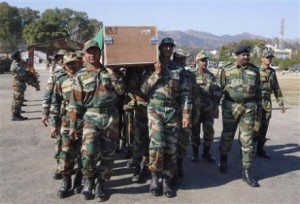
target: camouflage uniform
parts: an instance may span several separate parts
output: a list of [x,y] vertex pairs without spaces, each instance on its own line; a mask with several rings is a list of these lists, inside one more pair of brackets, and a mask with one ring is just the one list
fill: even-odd
[[82,155],[82,172],[85,178],[91,178],[97,175],[98,171],[96,167],[98,161],[100,161],[100,173],[99,177],[104,180],[109,179],[112,173],[112,169],[114,160],[114,156],[118,140],[118,128],[119,124],[118,103],[118,95],[124,94],[124,83],[121,77],[114,73],[110,74],[103,66],[98,70],[94,70],[87,64],[85,69],[78,72],[74,83],[68,111],[70,122],[70,128],[75,129],[80,115],[83,115],[84,124],[83,131],[83,142],[81,151]]
[[[51,73],[51,74],[48,79],[47,84],[47,86],[44,93],[44,98],[42,106],[42,116],[45,117],[49,117],[50,112],[50,108],[55,84],[58,76],[66,72],[64,70],[62,67],[57,67],[55,71]],[[59,156],[61,152],[62,140],[61,134],[59,133],[57,133],[55,139],[55,151],[54,158],[56,159],[57,163],[58,165],[59,163]]]
[[82,127],[82,123],[79,119],[76,129],[78,133],[78,139],[74,140],[69,137],[69,122],[67,116],[67,112],[69,108],[69,103],[72,90],[72,85],[74,80],[74,76],[66,73],[62,73],[57,77],[54,91],[51,104],[50,115],[51,122],[52,126],[60,130],[60,134],[62,137],[62,145],[61,150],[59,156],[60,160],[58,169],[62,173],[68,174],[72,173],[75,164],[75,160],[78,154],[81,142]]
[[26,81],[28,81],[28,77],[26,71],[25,65],[22,63],[15,60],[14,60],[11,65],[11,71],[13,78],[13,91],[14,89],[13,96],[13,100],[11,109],[12,111],[12,115],[20,115],[21,113],[21,107],[24,100],[24,93],[26,89]]
[[[254,142],[258,141],[257,148],[258,153],[263,150],[264,152],[263,147],[266,141],[266,135],[269,124],[271,118],[272,108],[271,94],[274,93],[276,99],[280,107],[284,106],[284,101],[282,93],[276,76],[276,71],[272,68],[265,69],[261,67],[260,70],[260,79],[261,83],[260,86],[262,93],[261,91],[262,105],[262,113],[260,119],[260,125],[259,129],[255,134]],[[265,152],[262,154],[265,154],[267,158],[268,157],[269,157]]]
[[142,78],[142,74],[147,67],[138,67],[136,68],[128,68],[126,75],[127,76],[126,80],[127,84],[128,96],[131,100],[126,105],[132,107],[133,111],[132,123],[133,127],[133,131],[132,132],[134,136],[133,141],[132,148],[133,152],[132,159],[132,165],[135,166],[135,171],[132,178],[132,182],[138,182],[141,178],[141,176],[144,176],[146,164],[147,164],[149,156],[149,141],[150,143],[148,129],[147,106],[147,97],[141,92]]
[[180,111],[182,111],[182,117],[187,118],[191,116],[190,111],[192,107],[190,94],[186,87],[187,83],[184,69],[172,61],[162,70],[161,74],[147,72],[144,76],[145,81],[142,86],[142,92],[149,97],[149,103],[147,109],[150,142],[149,149],[149,169],[153,172],[162,172],[163,174],[171,177],[175,174],[177,158],[177,151],[179,127]]
[[214,121],[214,116],[213,111],[217,109],[220,101],[220,96],[216,79],[215,75],[211,72],[206,69],[205,68],[205,72],[201,73],[199,71],[199,67],[194,68],[196,69],[191,70],[196,78],[197,88],[197,92],[194,100],[195,100],[196,104],[194,105],[193,112],[199,118],[195,118],[196,122],[193,121],[191,138],[192,142],[194,158],[198,158],[198,147],[200,144],[200,128],[202,122],[203,136],[204,141],[203,146],[205,147],[209,147],[212,145],[214,137],[214,127],[213,129]]

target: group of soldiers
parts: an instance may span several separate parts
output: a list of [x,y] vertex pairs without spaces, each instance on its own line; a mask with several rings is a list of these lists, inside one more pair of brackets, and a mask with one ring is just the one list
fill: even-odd
[[42,122],[46,127],[50,121],[51,127],[51,137],[55,139],[57,166],[53,178],[63,180],[57,194],[61,199],[68,196],[69,191],[73,188],[75,193],[81,193],[85,200],[92,199],[94,190],[96,199],[100,202],[107,200],[108,196],[105,185],[113,174],[113,167],[115,154],[119,147],[121,137],[132,151],[132,156],[128,163],[128,167],[135,167],[131,182],[139,182],[150,170],[151,176],[150,193],[155,196],[163,195],[169,198],[175,196],[173,186],[179,178],[184,176],[184,162],[190,139],[192,143],[192,155],[191,160],[196,163],[199,159],[199,153],[201,125],[203,133],[202,152],[202,158],[211,163],[217,162],[210,151],[214,138],[214,119],[219,117],[219,105],[221,100],[223,127],[219,144],[220,158],[219,169],[221,173],[228,173],[227,161],[237,127],[239,127],[239,138],[243,166],[242,173],[242,180],[252,187],[259,187],[258,182],[253,178],[251,170],[252,159],[254,155],[254,144],[257,143],[257,155],[267,158],[271,158],[264,150],[266,134],[272,112],[271,92],[274,94],[283,112],[285,111],[283,97],[276,76],[276,71],[269,66],[274,56],[268,49],[262,53],[262,64],[261,69],[249,63],[250,57],[250,46],[244,45],[235,50],[237,62],[226,67],[217,69],[217,72],[211,72],[208,68],[208,55],[202,50],[196,55],[196,67],[189,70],[184,68],[187,54],[180,49],[174,50],[175,46],[173,38],[163,38],[159,45],[159,59],[150,66],[125,68],[120,69],[105,67],[100,62],[102,51],[94,40],[86,41],[80,57],[73,52],[61,51],[57,53],[58,63],[54,71],[50,75],[44,97]]

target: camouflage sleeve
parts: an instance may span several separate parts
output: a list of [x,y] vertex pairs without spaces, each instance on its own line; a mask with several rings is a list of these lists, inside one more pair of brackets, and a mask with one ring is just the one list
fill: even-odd
[[224,90],[226,87],[226,73],[225,69],[221,69],[219,77],[217,81],[218,83],[219,88],[220,86],[221,97],[222,97]]
[[276,72],[274,71],[273,77],[271,79],[271,88],[274,94],[276,99],[279,106],[283,106],[284,104],[284,100],[283,95],[280,88],[279,83],[277,79]]
[[117,71],[113,71],[115,72],[110,73],[110,79],[113,85],[115,90],[118,95],[122,95],[125,91],[125,84],[122,74]]
[[77,125],[78,116],[80,116],[84,114],[83,111],[83,104],[84,94],[82,85],[80,82],[80,75],[77,75],[73,84],[72,91],[69,104],[68,117],[68,118],[70,121],[70,128],[75,129]]
[[50,124],[51,122],[52,127],[57,127],[59,126],[60,118],[60,111],[61,105],[63,100],[62,95],[61,85],[59,81],[58,80],[55,84],[53,93],[51,101],[50,114],[49,113],[50,120]]
[[262,110],[262,87],[260,86],[261,84],[260,78],[260,74],[259,69],[257,69],[257,73],[256,86],[257,87],[256,92],[256,99],[258,108],[257,108],[259,112]]
[[188,78],[185,71],[183,69],[180,74],[180,100],[182,115],[182,117],[187,119],[191,119],[192,115],[192,97],[191,93],[187,87],[188,87]]
[[50,106],[52,98],[54,86],[55,85],[54,76],[55,75],[51,74],[48,79],[47,84],[47,86],[44,93],[44,98],[42,106],[42,115],[45,116],[49,116]]
[[161,77],[161,75],[159,73],[155,72],[154,71],[151,75],[149,71],[145,71],[147,72],[144,72],[142,77],[143,81],[141,88],[142,93],[146,95],[150,95],[149,94],[153,88],[154,86]]
[[221,98],[222,98],[222,91],[220,86],[218,82],[217,83],[217,78],[214,76],[213,75],[212,82],[212,90],[213,104],[213,108],[215,109],[219,106]]

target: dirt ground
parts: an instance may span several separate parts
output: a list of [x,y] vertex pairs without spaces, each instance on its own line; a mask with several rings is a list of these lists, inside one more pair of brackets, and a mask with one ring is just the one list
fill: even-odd
[[[280,113],[278,106],[274,103],[273,114],[267,137],[271,140],[267,142],[266,150],[272,155],[272,160],[265,160],[255,156],[253,167],[254,173],[261,186],[260,188],[251,188],[241,180],[241,166],[238,140],[234,141],[233,148],[229,156],[229,173],[225,175],[219,173],[217,164],[210,164],[201,159],[197,164],[190,161],[191,151],[190,145],[188,155],[184,162],[184,177],[176,187],[176,197],[169,199],[163,196],[157,197],[151,196],[149,192],[150,179],[140,184],[131,184],[131,177],[133,170],[125,168],[126,160],[120,159],[122,155],[117,155],[114,170],[114,175],[108,185],[108,190],[111,198],[105,203],[230,203],[300,203],[300,146],[300,106],[286,104],[287,110],[285,114]],[[54,152],[54,142],[49,135],[49,128],[43,127],[40,121],[41,117],[41,105],[43,97],[43,92],[49,73],[44,70],[38,70],[41,77],[41,83],[42,91],[36,92],[32,87],[28,87],[25,96],[28,100],[24,115],[30,119],[26,121],[14,122],[11,119],[10,107],[12,98],[11,73],[0,74],[0,203],[95,203],[96,200],[85,201],[78,195],[72,195],[64,199],[59,199],[56,194],[61,182],[51,179],[55,167]],[[217,119],[215,123],[215,140],[213,144],[212,154],[219,160],[218,146],[220,133],[222,128],[221,119]]]

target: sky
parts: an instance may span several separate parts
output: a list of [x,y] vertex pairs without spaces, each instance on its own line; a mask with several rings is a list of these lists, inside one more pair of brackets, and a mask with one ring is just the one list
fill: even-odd
[[234,35],[246,32],[268,38],[280,37],[281,23],[284,18],[284,39],[296,39],[300,38],[300,0],[202,0],[112,0],[3,0],[11,6],[22,8],[28,7],[34,10],[42,12],[47,9],[60,8],[58,9],[68,8],[77,11],[86,12],[89,18],[96,19],[103,22],[104,26],[157,26],[158,30],[178,30],[185,31],[190,29],[198,31],[210,33],[216,35]]

